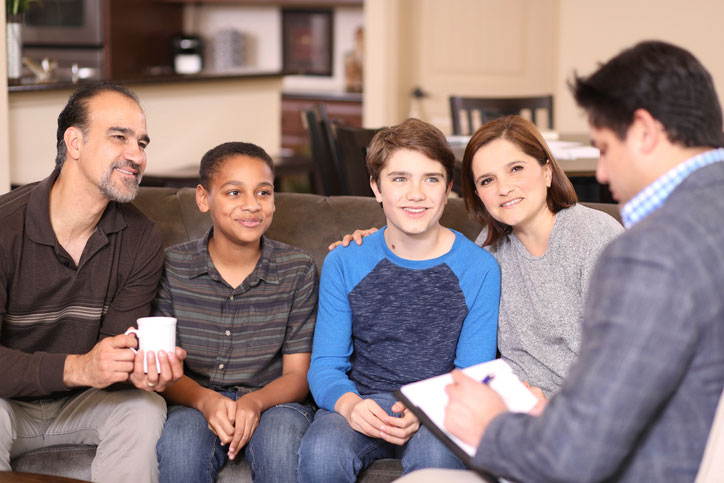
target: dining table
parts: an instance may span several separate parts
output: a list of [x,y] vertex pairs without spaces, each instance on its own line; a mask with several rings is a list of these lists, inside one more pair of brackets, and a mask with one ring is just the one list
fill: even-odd
[[[560,134],[554,133],[548,134],[544,133],[544,137],[556,160],[563,170],[569,177],[586,176],[595,176],[596,167],[599,156],[598,149],[590,145],[590,139],[587,134],[579,133]],[[458,162],[462,162],[465,149],[470,136],[448,136],[448,141],[455,155]]]

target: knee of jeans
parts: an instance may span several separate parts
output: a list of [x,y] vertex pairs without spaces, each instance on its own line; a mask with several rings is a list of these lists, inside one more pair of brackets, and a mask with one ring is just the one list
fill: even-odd
[[286,451],[295,456],[299,448],[301,441],[311,422],[312,418],[311,410],[302,406],[298,407],[286,405],[280,405],[267,409],[261,416],[260,423],[253,436],[249,446],[255,447],[255,452],[264,452],[276,449]]
[[201,446],[209,446],[215,444],[216,440],[216,436],[209,430],[208,425],[202,413],[195,409],[185,406],[176,405],[170,407],[168,411],[168,416],[158,443],[157,447],[159,451],[169,447],[173,452],[182,448],[192,449]]
[[300,462],[305,461],[316,461],[320,459],[330,457],[328,450],[329,446],[330,446],[328,441],[323,435],[308,431],[303,437],[298,451],[298,455]]
[[298,475],[300,483],[315,483],[319,481],[353,481],[361,468],[362,462],[352,446],[336,438],[334,434],[330,434],[326,431],[308,431],[303,438],[298,454]]
[[335,434],[329,434],[323,431],[307,431],[302,440],[298,453],[300,461],[306,461],[319,463],[322,462],[345,461],[352,461],[356,456],[354,452],[350,446],[344,442],[337,439]]
[[291,427],[303,434],[311,423],[314,417],[313,411],[309,408],[300,404],[281,404],[268,409],[262,414],[262,418],[268,420],[276,425],[284,427]]
[[208,426],[202,414],[195,409],[184,406],[170,406],[167,419],[161,436],[156,445],[156,454],[159,465],[161,482],[197,481],[214,481],[215,474],[225,462],[224,451],[219,445],[218,439]]
[[459,469],[464,468],[463,463],[440,441],[429,431],[425,428],[421,428],[408,442],[402,457],[403,469],[405,473],[419,469],[426,468],[438,468]]
[[218,444],[215,437],[208,428],[204,428],[205,432],[210,434],[198,433],[192,436],[189,431],[181,432],[169,432],[166,426],[156,445],[156,455],[162,469],[167,472],[170,467],[184,468],[194,474],[209,467],[216,453],[215,448]]

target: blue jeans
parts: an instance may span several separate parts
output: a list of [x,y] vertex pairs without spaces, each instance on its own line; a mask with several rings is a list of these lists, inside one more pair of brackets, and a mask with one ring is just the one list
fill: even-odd
[[[323,409],[318,409],[313,422],[304,436],[299,453],[299,468],[298,473],[300,483],[322,483],[355,482],[358,474],[378,459],[389,458],[401,458],[404,474],[423,468],[435,468],[464,469],[464,464],[426,428],[422,426],[404,446],[398,446],[376,438],[369,437],[352,429],[342,415]],[[364,396],[375,401],[392,416],[391,407],[395,401],[394,395],[386,393]]]
[[[214,482],[218,472],[227,460],[228,446],[222,446],[218,437],[210,430],[202,413],[195,409],[180,405],[169,406],[166,423],[157,445],[157,452],[161,482],[177,483],[186,481],[201,482]],[[244,454],[250,466],[253,482],[292,482],[297,480],[296,475],[298,452],[302,437],[313,419],[313,410],[305,405],[295,403],[279,404],[261,413],[259,424],[245,448]],[[238,396],[235,391],[224,391],[219,393],[236,401]]]

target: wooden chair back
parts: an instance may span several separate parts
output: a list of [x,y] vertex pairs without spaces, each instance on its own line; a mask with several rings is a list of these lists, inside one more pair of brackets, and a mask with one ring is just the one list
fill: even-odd
[[366,167],[366,160],[367,148],[378,129],[357,128],[331,121],[331,130],[336,144],[339,157],[341,175],[346,187],[347,195],[360,196],[373,196],[369,183],[369,174]]
[[544,127],[539,124],[539,110],[547,110],[547,129],[553,129],[553,95],[533,97],[497,98],[478,98],[455,96],[450,96],[450,103],[453,131],[454,135],[470,135],[481,125],[489,121],[502,116],[520,114],[525,110],[530,111],[530,120],[539,127]]
[[315,169],[315,175],[317,179],[317,185],[322,188],[320,194],[328,196],[347,194],[339,169],[334,144],[330,136],[329,128],[324,105],[317,105],[312,109],[301,111],[302,123],[308,133],[310,146],[310,153],[312,157]]

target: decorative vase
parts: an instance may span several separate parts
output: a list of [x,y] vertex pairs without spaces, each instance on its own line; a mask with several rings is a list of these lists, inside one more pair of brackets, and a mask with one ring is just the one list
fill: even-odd
[[8,79],[19,80],[21,76],[22,60],[22,14],[8,16],[6,25],[7,37],[7,73]]

